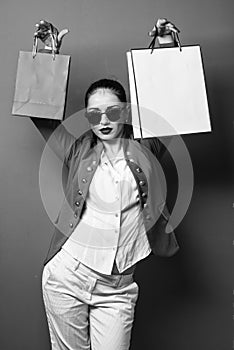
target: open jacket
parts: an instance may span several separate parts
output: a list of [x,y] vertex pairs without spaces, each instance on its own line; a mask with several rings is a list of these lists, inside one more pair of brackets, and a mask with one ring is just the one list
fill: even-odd
[[[58,252],[79,223],[82,213],[85,208],[85,203],[91,181],[98,165],[103,148],[102,142],[98,140],[95,142],[92,131],[90,130],[77,139],[66,130],[62,124],[61,124],[50,137],[49,144],[52,149],[64,162],[68,168],[68,176],[65,191],[65,196],[62,204],[61,209],[55,222],[55,230],[45,262],[45,264]],[[160,151],[160,144],[157,138],[138,140],[126,138],[123,141],[124,154],[128,165],[136,181],[138,190],[141,209],[145,229],[152,252],[156,255],[163,256],[171,256],[176,253],[179,248],[175,235],[171,227],[168,227],[169,214],[165,204],[165,196],[163,193],[163,187],[159,178],[160,168],[157,158]],[[169,229],[169,233],[166,232],[166,227]]]

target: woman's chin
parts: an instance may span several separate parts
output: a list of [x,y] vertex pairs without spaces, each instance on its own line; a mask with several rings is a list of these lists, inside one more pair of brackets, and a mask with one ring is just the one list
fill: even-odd
[[99,138],[104,141],[113,140],[117,138],[115,135],[107,134],[109,135],[105,135],[101,134],[103,135],[99,135]]

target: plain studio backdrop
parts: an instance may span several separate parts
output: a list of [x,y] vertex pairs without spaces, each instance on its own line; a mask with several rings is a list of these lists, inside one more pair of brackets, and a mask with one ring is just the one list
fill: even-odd
[[[42,137],[29,118],[11,116],[17,61],[19,50],[31,51],[35,23],[41,19],[49,20],[61,29],[68,26],[70,33],[65,37],[61,53],[70,54],[72,59],[67,101],[66,118],[84,107],[84,93],[91,82],[102,77],[118,78],[128,90],[126,51],[132,48],[143,48],[149,45],[150,39],[146,34],[152,28],[156,18],[167,17],[181,29],[181,44],[201,44],[213,133],[184,135],[183,139],[190,153],[194,169],[194,193],[188,212],[176,231],[181,249],[176,256],[166,259],[152,257],[140,263],[135,277],[140,285],[140,295],[136,310],[136,319],[133,330],[131,350],[145,349],[174,350],[230,350],[234,339],[233,328],[234,301],[233,288],[233,199],[232,173],[233,167],[234,63],[234,27],[233,23],[234,3],[230,0],[199,0],[195,1],[151,0],[39,0],[2,0],[0,8],[1,59],[0,64],[0,100],[1,116],[0,139],[0,232],[1,236],[0,267],[0,313],[1,323],[0,350],[46,350],[50,348],[46,319],[44,313],[40,286],[42,266],[53,230],[53,225],[42,203],[39,186],[39,169],[41,157],[45,143]],[[54,216],[61,202],[56,192],[57,174],[57,162],[52,158],[48,165],[48,193],[54,205]],[[168,179],[171,207],[176,193],[176,173],[171,160],[164,159],[165,169],[171,174]]]

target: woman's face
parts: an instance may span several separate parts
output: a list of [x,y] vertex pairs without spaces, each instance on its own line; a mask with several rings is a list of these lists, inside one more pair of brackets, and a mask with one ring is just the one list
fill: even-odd
[[[92,118],[89,120],[92,130],[96,135],[99,139],[108,141],[117,138],[122,135],[124,124],[126,117],[125,103],[121,102],[115,93],[110,90],[106,89],[99,89],[90,96],[88,100],[87,113],[92,112],[101,112],[100,119],[96,125],[93,123],[92,125]],[[120,117],[118,120],[114,121],[109,120],[105,112],[109,113],[109,112],[113,114],[118,116],[120,113]]]

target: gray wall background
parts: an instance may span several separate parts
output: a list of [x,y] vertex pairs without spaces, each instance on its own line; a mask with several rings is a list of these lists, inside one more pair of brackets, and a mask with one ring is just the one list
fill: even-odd
[[[42,18],[49,20],[60,28],[69,27],[70,33],[63,42],[62,53],[71,54],[72,59],[66,115],[70,115],[83,108],[83,95],[90,82],[102,77],[117,77],[128,88],[127,68],[125,54],[129,48],[147,47],[150,41],[147,35],[157,17],[167,17],[181,29],[181,40],[183,44],[200,44],[202,49],[213,129],[212,133],[183,136],[191,156],[194,167],[195,179],[194,195],[189,209],[183,221],[176,230],[182,251],[170,260],[152,257],[138,265],[136,277],[140,285],[140,296],[137,307],[131,349],[226,350],[231,349],[233,338],[233,218],[233,188],[231,183],[233,159],[234,66],[233,21],[234,3],[230,0],[199,0],[195,1],[151,0],[47,0],[2,0],[0,7],[0,36],[1,40],[0,91],[1,126],[0,131],[0,231],[1,235],[0,256],[0,319],[1,323],[0,346],[2,350],[33,350],[49,349],[48,333],[41,296],[40,283],[42,266],[53,230],[53,226],[42,204],[39,188],[39,164],[44,145],[44,140],[29,118],[11,116],[18,50],[31,50],[31,42],[35,23]],[[59,203],[56,196],[56,162],[51,161],[49,170],[48,190],[56,209]]]

